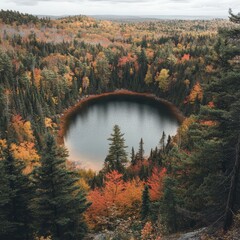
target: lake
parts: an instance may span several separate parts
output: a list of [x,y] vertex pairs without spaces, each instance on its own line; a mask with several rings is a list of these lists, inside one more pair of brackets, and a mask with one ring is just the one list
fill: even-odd
[[76,162],[85,168],[90,168],[94,170],[100,170],[102,167],[108,152],[109,144],[108,138],[109,138],[115,124],[119,125],[126,141],[127,149],[130,159],[131,148],[134,147],[135,152],[138,150],[140,139],[143,138],[144,144],[145,155],[149,156],[151,148],[159,147],[159,142],[162,135],[163,131],[168,135],[172,136],[176,134],[179,123],[177,120],[175,115],[169,107],[164,104],[147,97],[142,96],[122,95],[113,95],[102,98],[92,101],[88,101],[83,104],[67,118],[65,129],[64,143],[69,152],[69,160]]

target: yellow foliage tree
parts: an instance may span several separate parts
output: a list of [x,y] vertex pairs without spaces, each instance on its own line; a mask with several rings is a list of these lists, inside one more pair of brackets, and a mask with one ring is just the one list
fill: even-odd
[[159,88],[165,92],[166,91],[167,91],[169,83],[168,79],[170,75],[169,74],[169,70],[167,69],[163,69],[158,73],[157,74],[155,78],[155,81],[158,82],[159,86]]
[[30,121],[24,121],[20,115],[16,115],[12,117],[12,121],[11,124],[13,133],[16,137],[16,139],[20,142],[26,141],[33,142],[35,139],[33,135],[33,131],[32,130]]
[[39,160],[40,158],[35,148],[35,144],[33,142],[29,142],[25,141],[18,145],[14,143],[13,142],[10,146],[10,149],[12,153],[14,158],[20,160],[24,161],[26,165],[26,167],[23,172],[27,174],[31,172],[34,166],[39,165]]
[[89,86],[90,82],[89,78],[86,76],[84,76],[82,80],[82,86],[84,91],[86,91]]
[[[0,139],[0,156],[2,156],[3,155],[3,151],[7,148],[7,143],[6,139]],[[0,160],[2,160],[1,157],[0,158]]]
[[178,127],[177,135],[175,137],[175,141],[179,147],[180,145],[181,147],[182,141],[183,141],[188,139],[188,135],[187,137],[189,126],[190,128],[190,125],[196,121],[194,118],[195,117],[188,117],[190,118],[185,118],[183,122],[179,128]]
[[151,71],[151,67],[152,66],[148,65],[148,71],[147,72],[144,80],[147,85],[148,85],[153,82],[153,77]]

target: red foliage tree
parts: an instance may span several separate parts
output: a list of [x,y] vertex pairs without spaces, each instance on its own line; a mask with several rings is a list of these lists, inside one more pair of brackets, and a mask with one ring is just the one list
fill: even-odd
[[166,175],[166,168],[160,169],[156,167],[154,167],[152,171],[152,175],[149,178],[147,182],[149,189],[151,201],[155,201],[162,197],[163,183],[164,178]]

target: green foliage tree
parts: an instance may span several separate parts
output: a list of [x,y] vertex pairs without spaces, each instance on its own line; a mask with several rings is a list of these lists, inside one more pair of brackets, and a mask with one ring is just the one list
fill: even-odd
[[109,145],[110,145],[108,154],[105,160],[105,167],[107,171],[111,171],[116,170],[121,173],[123,173],[125,168],[125,166],[128,160],[127,159],[127,153],[125,149],[128,147],[124,145],[126,144],[125,143],[124,134],[122,134],[119,126],[117,125],[116,124],[113,128],[113,132],[108,140],[110,141]]
[[24,240],[33,239],[32,213],[30,210],[30,203],[32,196],[33,192],[31,186],[28,176],[24,175],[22,172],[25,166],[21,161],[14,159],[10,151],[7,149],[2,152],[0,159],[0,176],[1,174],[0,183],[0,220],[1,224],[0,233],[0,238],[6,240]]
[[74,172],[69,171],[66,167],[66,159],[67,155],[65,149],[58,147],[53,136],[48,133],[45,138],[45,144],[43,150],[43,155],[41,159],[41,166],[36,171],[34,176],[36,183],[36,196],[33,203],[36,215],[38,234],[40,236],[49,236],[53,239],[66,240],[82,239],[86,231],[86,226],[82,215],[88,206],[85,196],[76,184],[79,179]]
[[166,143],[166,135],[164,131],[163,130],[162,136],[160,140],[160,147],[163,152],[165,152],[165,149],[166,145],[165,147]]
[[232,9],[229,9],[229,16],[230,14],[229,18],[231,22],[238,23],[239,25],[240,21],[240,14],[237,15],[233,14]]
[[174,180],[170,178],[166,178],[164,184],[164,190],[162,199],[160,201],[160,208],[159,206],[160,217],[161,221],[164,226],[167,226],[168,231],[171,232],[175,232],[177,231],[180,224],[181,224],[179,221],[179,215],[177,212],[177,202],[176,195],[174,191],[175,185]]
[[142,195],[142,199],[141,214],[141,218],[142,220],[146,220],[150,214],[150,200],[149,189],[148,185],[145,185]]
[[136,163],[136,157],[135,152],[133,147],[132,146],[131,157],[131,165],[135,165]]
[[[240,102],[239,98],[240,94],[239,79],[240,75],[239,70],[239,58],[240,50],[239,46],[240,42],[240,15],[233,14],[231,8],[229,11],[230,21],[236,24],[233,28],[224,30],[220,33],[222,34],[226,44],[222,49],[223,51],[222,56],[227,60],[226,65],[223,65],[222,78],[212,86],[210,84],[210,89],[214,92],[213,96],[217,98],[214,101],[218,109],[222,111],[220,124],[219,126],[219,130],[222,134],[223,141],[225,148],[224,154],[226,173],[230,178],[228,196],[227,195],[226,207],[224,217],[224,230],[228,230],[231,226],[233,221],[233,213],[240,209],[239,198],[238,199],[239,191],[240,159],[240,129],[239,118]],[[218,92],[214,89],[218,87]]]
[[5,10],[1,10],[0,13],[0,19],[5,23],[10,24],[17,23],[17,25],[22,24],[26,24],[30,23],[37,24],[35,23],[40,22],[43,24],[50,25],[50,18],[39,18],[36,16],[29,14],[25,14],[17,12],[19,11]]
[[138,75],[140,87],[144,82],[144,80],[148,70],[148,62],[145,50],[143,49],[145,48],[141,48],[141,51],[139,55],[138,56],[138,61],[140,68],[138,72]]
[[139,143],[139,149],[136,155],[136,160],[139,161],[143,161],[144,159],[144,148],[143,147],[144,143],[142,137]]

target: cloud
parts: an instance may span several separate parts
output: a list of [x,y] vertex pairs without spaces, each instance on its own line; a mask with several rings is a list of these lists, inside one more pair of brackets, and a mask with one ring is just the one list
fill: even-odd
[[34,14],[63,15],[67,14],[72,15],[82,14],[87,15],[103,14],[124,15],[196,15],[216,15],[223,16],[227,15],[228,9],[231,7],[235,12],[239,12],[240,8],[240,0],[0,0],[2,9],[13,9],[22,12],[26,12]]
[[178,3],[187,3],[191,1],[192,0],[8,0],[8,3],[14,3],[18,5],[27,6],[32,6],[36,5],[41,2],[59,2],[77,3],[88,2],[86,1],[93,2],[97,2],[102,3],[100,2],[111,3],[125,3],[123,4],[130,3],[147,3],[151,4],[156,3],[162,4],[163,3],[173,3],[171,2]]
[[17,4],[17,5],[30,6],[34,6],[38,4],[40,2],[82,2],[82,0],[8,0],[8,3],[12,3],[10,2]]

